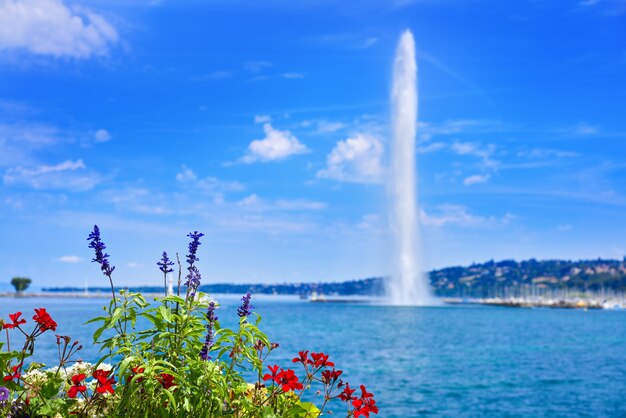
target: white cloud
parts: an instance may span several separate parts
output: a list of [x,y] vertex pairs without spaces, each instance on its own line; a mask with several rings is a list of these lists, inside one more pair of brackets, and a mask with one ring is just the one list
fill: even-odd
[[246,207],[254,207],[260,205],[261,201],[261,199],[255,193],[244,198],[237,203],[240,205]]
[[33,160],[32,154],[37,150],[57,145],[64,142],[58,129],[52,126],[37,124],[4,124],[0,123],[0,166],[7,166],[12,165],[19,161],[23,164],[30,164]]
[[245,63],[244,67],[248,72],[253,73],[258,73],[264,71],[264,70],[272,67],[274,65],[270,62],[266,61],[249,61]]
[[451,147],[454,152],[461,155],[470,154],[474,153],[477,149],[477,145],[472,143],[465,143],[455,142]]
[[493,144],[489,144],[483,147],[481,144],[468,142],[454,142],[451,146],[452,151],[460,155],[470,155],[482,159],[482,165],[483,169],[489,169],[494,170],[499,166],[500,162],[492,158],[496,150],[496,146]]
[[530,150],[523,150],[518,152],[516,156],[523,157],[533,159],[544,159],[553,157],[555,158],[576,157],[580,155],[575,152],[571,151],[567,151],[551,149],[539,148],[534,148]]
[[378,42],[378,38],[376,37],[370,37],[366,39],[361,46],[362,49],[368,48],[374,45]]
[[282,74],[282,77],[288,79],[300,79],[305,77],[306,76],[302,73],[291,72],[287,72]]
[[375,36],[367,36],[366,34],[353,32],[345,32],[341,33],[337,33],[308,37],[302,41],[316,45],[331,46],[348,49],[366,49],[376,44],[379,39]]
[[194,81],[202,81],[221,80],[229,78],[233,76],[233,71],[230,71],[223,70],[219,71],[215,71],[201,75],[190,78]]
[[65,255],[58,258],[58,261],[65,263],[78,263],[82,261],[82,258],[78,256],[74,255]]
[[179,182],[185,182],[194,181],[197,179],[197,175],[189,168],[184,165],[183,165],[180,172],[176,174],[176,180]]
[[254,123],[270,123],[272,120],[271,116],[267,115],[255,115],[254,121],[256,122]]
[[107,55],[110,46],[118,41],[118,34],[115,28],[101,16],[89,10],[78,7],[69,8],[60,0],[0,0],[0,50],[26,50],[34,54],[49,55],[57,57],[88,58],[93,55]]
[[100,180],[99,176],[92,172],[87,172],[83,174],[75,174],[74,172],[78,170],[84,170],[87,168],[81,159],[75,161],[67,160],[56,165],[42,165],[32,168],[28,168],[21,166],[12,167],[7,170],[3,178],[4,184],[9,185],[24,184],[36,189],[63,189],[75,191],[82,191],[89,190],[95,186]]
[[466,185],[472,185],[487,182],[490,178],[491,176],[487,174],[488,175],[472,175],[467,177],[463,180],[463,184]]
[[357,226],[358,228],[363,229],[369,229],[380,228],[381,224],[381,219],[380,215],[371,213],[372,214],[367,214],[363,216],[360,222]]
[[332,133],[342,129],[346,127],[345,123],[339,122],[332,122],[324,120],[320,120],[317,124],[317,129],[319,133]]
[[296,211],[305,210],[319,210],[324,209],[328,206],[325,203],[317,201],[313,201],[305,199],[280,199],[276,200],[274,206],[279,210],[292,210]]
[[587,136],[596,135],[601,132],[600,131],[599,127],[591,125],[585,123],[581,123],[569,129],[574,134],[580,136]]
[[208,192],[220,193],[233,192],[240,192],[245,190],[245,186],[241,183],[237,181],[227,181],[221,180],[215,177],[207,177],[199,180],[194,185],[199,189]]
[[328,206],[325,203],[317,201],[313,201],[305,199],[288,199],[268,200],[260,198],[257,194],[252,194],[238,201],[237,205],[247,210],[260,212],[275,211],[315,211],[324,209]]
[[310,119],[308,120],[304,120],[300,122],[300,126],[306,128],[315,128],[315,133],[322,134],[333,133],[345,128],[347,126],[345,123],[337,121],[330,121],[323,119]]
[[383,146],[381,140],[377,137],[370,134],[358,134],[350,138],[337,142],[336,146],[327,157],[327,167],[317,172],[317,177],[333,179],[346,182],[365,183],[381,183],[384,171],[381,161],[383,153]]
[[432,143],[427,144],[429,145],[418,146],[417,148],[417,152],[421,154],[424,154],[441,150],[442,149],[446,147],[445,143],[441,142],[434,142]]
[[273,128],[269,122],[263,125],[265,133],[265,138],[257,140],[253,140],[249,145],[246,155],[240,160],[245,163],[251,163],[259,161],[263,162],[276,161],[284,159],[292,155],[305,153],[309,151],[305,145],[299,142],[297,138],[288,131],[282,131]]
[[501,122],[488,120],[472,119],[457,119],[455,120],[449,120],[439,123],[418,122],[418,136],[421,141],[427,141],[436,136],[446,136],[460,134],[460,133],[497,132],[501,131],[506,128]]
[[200,179],[194,171],[185,165],[183,165],[180,172],[176,173],[176,180],[181,183],[193,183],[193,186],[197,189],[205,192],[214,193],[237,192],[245,190],[245,186],[241,183],[236,181],[224,181],[214,177],[207,177]]
[[427,214],[424,210],[420,210],[420,221],[423,225],[435,227],[442,227],[448,225],[453,225],[465,227],[490,227],[506,225],[515,217],[507,212],[502,218],[492,217],[485,217],[471,214],[466,207],[458,205],[438,205],[439,213],[435,215]]
[[111,134],[105,129],[98,129],[94,134],[94,140],[97,142],[106,142],[110,140],[111,138]]

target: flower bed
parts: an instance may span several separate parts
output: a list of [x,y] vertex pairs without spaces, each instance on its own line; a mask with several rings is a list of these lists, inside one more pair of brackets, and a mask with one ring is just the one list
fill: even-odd
[[[115,268],[110,263],[97,227],[89,235],[89,247],[95,251],[93,262],[98,263],[111,286],[112,298],[103,315],[87,322],[99,325],[93,336],[93,343],[101,347],[102,356],[94,365],[74,359],[83,346],[69,336],[57,335],[59,362],[53,367],[26,361],[33,355],[37,338],[45,332],[55,332],[58,325],[44,308],[36,309],[31,324],[18,312],[9,315],[9,322],[1,321],[7,340],[0,344],[0,367],[4,376],[0,392],[0,415],[8,417],[231,417],[270,418],[275,417],[312,418],[333,413],[357,418],[379,413],[373,395],[361,384],[359,393],[341,378],[342,370],[337,369],[327,354],[302,351],[292,360],[298,371],[267,362],[270,354],[280,347],[259,329],[260,317],[254,313],[250,294],[245,295],[237,312],[239,323],[238,329],[221,328],[216,313],[220,306],[198,290],[202,278],[196,264],[202,234],[196,231],[188,235],[191,239],[186,260],[186,272],[183,283],[183,268],[177,253],[178,283],[175,295],[166,295],[150,303],[139,293],[115,292],[112,275]],[[164,251],[158,264],[165,280],[175,264]],[[20,336],[24,341],[20,351],[11,347]],[[148,321],[149,327],[135,328],[138,319]],[[257,377],[253,382],[246,381],[243,373]],[[318,399],[310,403],[304,399]]]

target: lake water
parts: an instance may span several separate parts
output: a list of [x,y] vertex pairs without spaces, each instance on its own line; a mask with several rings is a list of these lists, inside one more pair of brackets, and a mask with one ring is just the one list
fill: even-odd
[[[328,353],[354,387],[363,382],[374,394],[381,411],[378,416],[384,418],[430,416],[445,417],[626,417],[626,311],[581,311],[482,307],[400,308],[351,304],[314,304],[292,299],[259,296],[252,301],[263,320],[261,328],[275,341],[281,344],[270,362],[291,368],[291,360],[299,350],[323,351]],[[98,351],[90,345],[91,328],[83,325],[86,320],[100,314],[106,299],[2,298],[0,305],[0,315],[8,320],[8,314],[20,310],[29,321],[35,307],[45,307],[59,325],[57,332],[79,339],[85,347],[81,356],[88,361],[95,361]],[[237,323],[236,312],[238,297],[217,295],[222,306],[218,313],[222,325],[231,326]],[[54,336],[50,334],[36,346],[37,360],[53,363],[56,359]]]

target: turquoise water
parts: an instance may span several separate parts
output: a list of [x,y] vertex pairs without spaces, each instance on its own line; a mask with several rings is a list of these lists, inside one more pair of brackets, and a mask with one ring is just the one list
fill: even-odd
[[[252,302],[263,319],[262,327],[280,347],[270,362],[291,368],[291,359],[302,349],[328,352],[353,386],[363,383],[374,393],[383,418],[430,416],[445,417],[622,417],[626,416],[626,311],[583,311],[476,307],[398,308],[366,305],[312,304],[293,299],[260,297]],[[82,325],[88,318],[98,315],[106,299],[0,299],[0,315],[6,319],[10,313],[20,309],[29,320],[35,307],[46,307],[59,325],[57,332],[78,338],[85,347],[81,356],[86,360],[95,360],[98,351],[89,344],[90,328]],[[235,325],[238,299],[232,296],[220,296],[222,306],[218,314],[223,325]],[[56,358],[55,337],[51,334],[36,347],[37,359],[52,363]]]

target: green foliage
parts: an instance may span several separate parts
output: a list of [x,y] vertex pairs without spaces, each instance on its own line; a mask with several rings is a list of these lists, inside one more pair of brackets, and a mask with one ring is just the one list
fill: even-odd
[[[188,288],[183,299],[180,293],[148,301],[141,293],[119,292],[103,310],[103,314],[86,322],[97,326],[92,343],[100,347],[101,357],[95,364],[72,360],[82,346],[67,336],[57,335],[59,361],[58,366],[46,369],[43,364],[31,363],[27,368],[24,363],[33,353],[37,337],[48,331],[56,331],[57,325],[44,308],[35,309],[34,328],[28,333],[24,328],[27,323],[20,312],[9,315],[10,322],[0,322],[7,331],[7,348],[0,343],[0,372],[4,376],[4,387],[0,387],[0,396],[9,392],[6,402],[0,401],[0,416],[15,417],[135,417],[176,418],[205,417],[262,418],[319,418],[331,403],[340,399],[348,404],[347,417],[368,416],[378,411],[372,396],[361,385],[362,397],[354,396],[350,387],[339,379],[342,371],[336,370],[326,354],[301,352],[293,363],[300,363],[304,372],[298,377],[293,370],[266,365],[267,357],[279,346],[259,329],[261,317],[251,312],[248,295],[237,313],[240,317],[237,329],[222,328],[214,313],[219,305],[209,299],[208,295]],[[21,350],[11,349],[9,335],[15,335],[16,329],[26,338]],[[314,386],[318,388],[320,407],[301,398]],[[194,233],[195,249],[202,234]],[[110,279],[111,267],[106,275]]]

